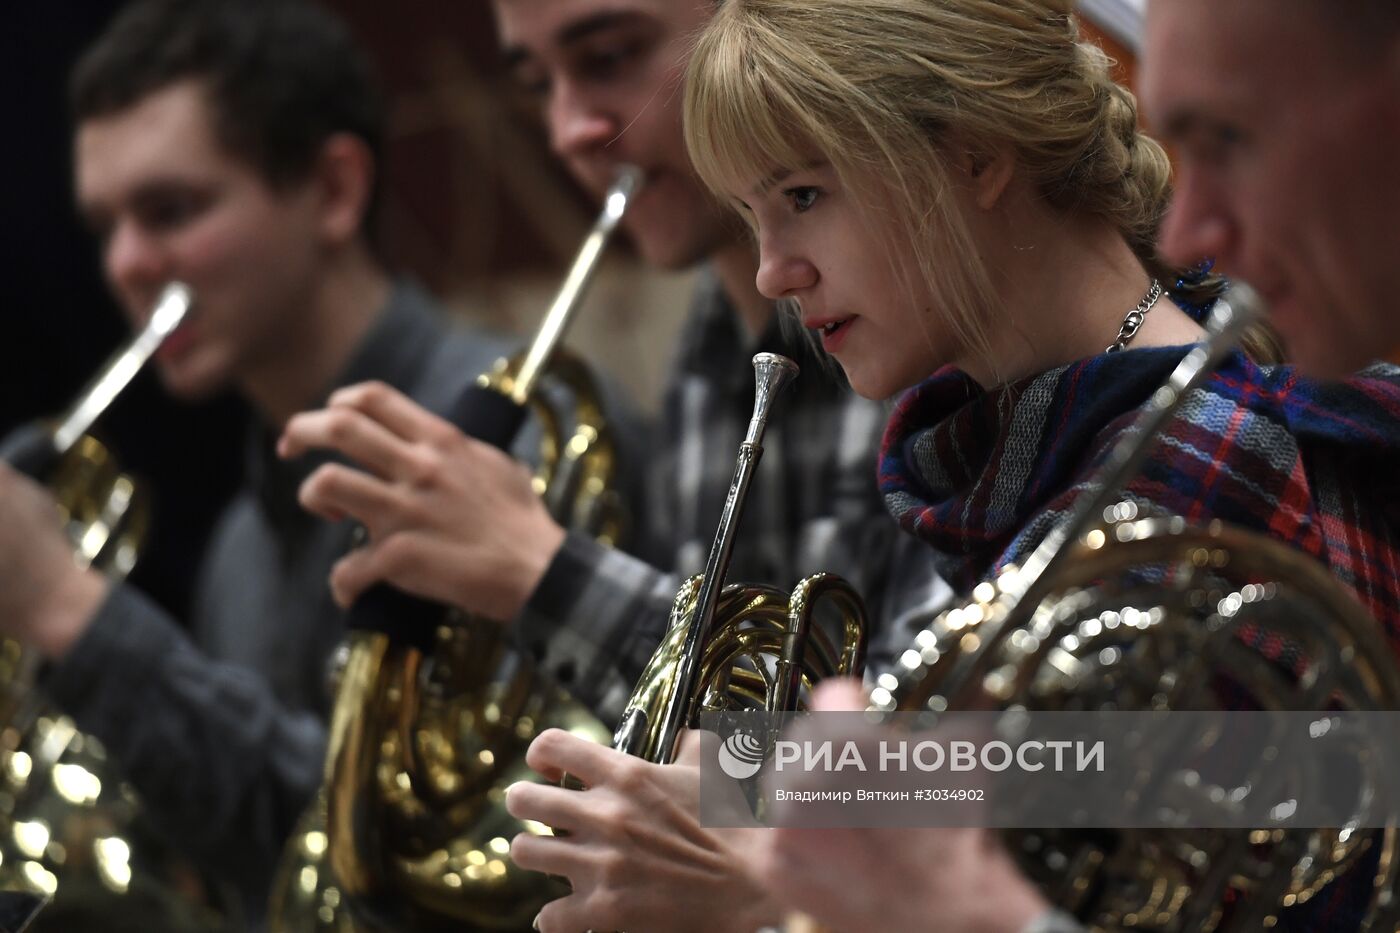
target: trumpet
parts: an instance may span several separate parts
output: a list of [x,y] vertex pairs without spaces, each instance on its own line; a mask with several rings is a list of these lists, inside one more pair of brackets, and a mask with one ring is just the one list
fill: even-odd
[[[1093,493],[1080,498],[1069,520],[1045,538],[1025,562],[976,587],[971,599],[935,617],[872,692],[871,713],[911,711],[933,716],[957,709],[1209,709],[1218,702],[1210,688],[1220,677],[1239,684],[1262,709],[1388,710],[1400,708],[1400,672],[1374,621],[1324,566],[1276,540],[1216,522],[1192,527],[1179,517],[1141,515],[1135,503],[1118,501],[1160,432],[1192,389],[1214,371],[1261,312],[1258,297],[1238,283],[1213,309],[1208,339],[1185,357],[1111,455]],[[1008,849],[1054,902],[1097,929],[1169,931],[1258,930],[1276,924],[1281,907],[1304,902],[1376,847],[1380,852],[1367,929],[1390,931],[1399,923],[1396,825],[1373,834],[1335,830],[1121,830],[1110,833],[1022,830],[1007,835]],[[1291,683],[1262,669],[1235,640],[1245,623],[1297,646],[1310,661],[1308,674]],[[1160,568],[1173,570],[1170,584],[1152,584]]]
[[[596,719],[511,647],[500,625],[453,615],[442,606],[379,586],[352,607],[331,722],[323,790],[300,824],[282,860],[269,915],[273,931],[344,930],[355,928],[525,930],[542,905],[562,892],[559,882],[519,870],[507,859],[510,838],[525,828],[504,811],[504,788],[531,775],[523,756],[534,734],[555,726],[606,741],[606,731]],[[639,170],[628,168],[618,178],[528,351],[484,374],[460,400],[450,418],[470,435],[506,450],[531,409],[543,424],[542,461],[534,483],[558,520],[614,544],[626,523],[613,482],[616,457],[597,388],[587,368],[555,351],[614,230],[643,181]],[[545,375],[567,386],[575,408],[557,412],[537,389]]]
[[[792,360],[774,353],[761,353],[752,358],[757,381],[754,408],[704,572],[685,580],[674,601],[666,634],[634,690],[614,737],[614,748],[659,763],[672,762],[682,730],[693,725],[702,711],[756,707],[774,711],[797,709],[805,689],[823,677],[859,675],[863,667],[868,628],[864,604],[852,585],[838,577],[820,572],[799,582],[790,595],[770,585],[724,585],[733,545],[751,481],[763,453],[762,441],[773,403],[800,370]],[[834,638],[815,622],[817,608],[829,601],[835,607],[841,625]]]
[[[0,888],[53,901],[34,929],[105,925],[118,916],[157,932],[206,933],[227,928],[229,899],[216,898],[198,874],[147,827],[143,807],[97,739],[82,732],[71,719],[50,707],[35,690],[38,654],[13,640],[0,640],[0,868]],[[0,442],[0,459],[48,487],[56,502],[77,563],[120,581],[136,564],[150,520],[144,494],[104,444],[87,433],[192,309],[193,295],[187,285],[167,284],[142,329],[115,354],[56,422],[30,422]]]

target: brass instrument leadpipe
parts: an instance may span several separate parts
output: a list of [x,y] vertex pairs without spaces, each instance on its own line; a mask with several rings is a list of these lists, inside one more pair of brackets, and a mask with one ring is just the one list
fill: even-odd
[[1207,338],[1192,348],[1173,370],[1167,381],[1155,391],[1148,405],[1139,416],[1133,430],[1124,436],[1111,451],[1093,493],[1079,498],[1069,520],[1051,531],[1025,562],[1017,578],[1023,594],[1036,579],[1053,570],[1067,552],[1066,542],[1075,541],[1100,521],[1103,511],[1137,473],[1162,428],[1177,413],[1188,394],[1220,367],[1226,356],[1238,347],[1245,330],[1262,317],[1262,301],[1251,286],[1235,282],[1226,297],[1216,301],[1207,323]]
[[563,335],[572,311],[579,303],[592,278],[607,242],[626,211],[628,205],[643,183],[643,172],[635,166],[625,166],[620,171],[605,199],[603,209],[580,249],[513,381],[511,397],[518,405],[526,404],[540,375],[546,367]]
[[163,290],[145,325],[125,346],[118,350],[51,429],[43,425],[32,425],[18,430],[0,445],[0,457],[16,468],[38,480],[60,459],[66,455],[145,365],[165,340],[183,321],[194,301],[190,288],[182,283],[170,282]]
[[[763,453],[762,441],[772,404],[783,389],[801,371],[795,362],[778,354],[760,353],[753,358],[756,381],[755,403],[746,437],[740,448],[734,476],[725,503],[716,535],[702,577],[694,611],[677,664],[676,687],[666,699],[656,731],[658,763],[666,764],[673,760],[680,733],[686,726],[703,652],[714,620],[718,600],[729,564],[736,533],[754,471]],[[614,747],[630,754],[637,754],[650,730],[645,710],[631,705],[624,715],[614,739]]]
[[109,362],[62,418],[54,432],[54,445],[57,455],[63,455],[84,434],[139,372],[168,336],[182,323],[193,301],[191,289],[182,283],[172,282],[165,287],[144,328],[121,350]]

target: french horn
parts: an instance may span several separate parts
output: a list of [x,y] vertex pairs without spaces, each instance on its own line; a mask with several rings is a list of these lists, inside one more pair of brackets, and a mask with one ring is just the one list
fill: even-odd
[[[83,732],[44,698],[34,683],[41,660],[34,651],[9,638],[0,640],[0,889],[53,898],[33,930],[120,929],[197,933],[229,929],[231,900],[212,887],[147,824],[141,803],[96,738]],[[53,423],[32,423],[17,430],[0,443],[0,458],[46,486],[54,496],[77,563],[101,571],[115,582],[124,579],[135,565],[148,528],[149,512],[143,493],[106,447],[87,432],[189,312],[193,299],[188,287],[175,282],[166,287],[141,331],[109,361],[68,410]]]
[[[870,711],[939,714],[948,710],[1194,710],[1220,708],[1214,689],[1224,678],[1258,710],[1400,710],[1400,672],[1377,624],[1324,566],[1278,541],[1220,523],[1193,526],[1179,517],[1152,515],[1119,496],[1186,395],[1218,366],[1259,311],[1258,299],[1248,287],[1237,283],[1213,309],[1208,340],[1190,351],[1143,412],[1135,430],[1113,450],[1095,491],[1080,498],[1069,520],[1050,534],[1025,562],[976,587],[970,600],[937,615],[872,692]],[[1385,830],[1122,830],[1090,832],[1019,830],[1004,835],[1008,849],[1053,901],[1097,930],[1252,931],[1274,926],[1283,908],[1301,904],[1368,855],[1377,859],[1366,930],[1393,931],[1398,925],[1396,827],[1393,819]],[[1237,637],[1246,623],[1264,637],[1284,639],[1308,659],[1306,672],[1287,676]]]
[[[504,808],[504,790],[515,781],[535,779],[523,758],[533,736],[548,728],[559,727],[606,743],[607,731],[594,716],[512,647],[502,626],[380,590],[357,602],[337,679],[323,790],[301,822],[284,855],[271,905],[270,925],[274,933],[322,930],[528,930],[541,905],[565,891],[558,880],[518,869],[508,858],[509,839],[521,831],[549,832],[542,826],[522,826]],[[481,376],[452,418],[470,434],[506,449],[529,408],[542,426],[541,458],[534,485],[559,522],[612,545],[624,534],[626,518],[615,487],[616,452],[593,376],[578,360],[555,352],[609,238],[643,181],[638,169],[622,171],[528,351]],[[561,412],[539,388],[542,377],[566,388],[572,408]]]
[[[799,582],[790,595],[775,586],[723,583],[751,481],[763,453],[762,441],[773,402],[799,371],[792,359],[764,352],[754,357],[756,388],[754,408],[704,572],[685,581],[674,600],[666,634],[635,688],[614,737],[614,748],[657,763],[672,762],[682,730],[694,725],[702,712],[739,709],[796,710],[813,683],[828,676],[858,676],[863,669],[868,628],[863,600],[846,580],[821,572]],[[831,604],[837,621],[834,630],[821,626],[818,608]]]

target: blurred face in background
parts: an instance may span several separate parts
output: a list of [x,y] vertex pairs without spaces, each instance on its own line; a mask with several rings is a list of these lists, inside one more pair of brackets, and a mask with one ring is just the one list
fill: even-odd
[[1355,11],[1315,0],[1158,0],[1150,4],[1141,88],[1147,116],[1155,132],[1173,146],[1176,166],[1175,198],[1162,232],[1162,250],[1169,259],[1190,266],[1206,255],[1217,258],[1221,271],[1253,283],[1270,303],[1272,320],[1287,341],[1290,358],[1315,375],[1339,376],[1400,348],[1400,118],[1400,30],[1368,30],[1342,19]]
[[622,164],[636,164],[647,174],[647,185],[622,222],[642,255],[651,264],[672,269],[688,268],[734,240],[736,226],[695,177],[686,151],[682,130],[682,76],[692,36],[710,19],[714,0],[493,0],[502,47],[514,80],[537,100],[553,151],[588,192],[601,197]]
[[105,276],[134,329],[143,326],[164,285],[178,279],[194,290],[195,304],[184,325],[165,342],[155,359],[163,383],[174,396],[194,400],[232,385],[282,350],[287,327],[293,327],[315,284],[322,247],[317,198],[311,184],[273,189],[250,164],[226,151],[216,139],[206,97],[199,83],[187,80],[156,91],[125,110],[82,122],[75,137],[76,192],[80,212],[101,241]]

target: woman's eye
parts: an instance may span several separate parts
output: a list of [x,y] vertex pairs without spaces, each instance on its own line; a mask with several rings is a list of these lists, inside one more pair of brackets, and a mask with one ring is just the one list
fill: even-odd
[[814,205],[820,192],[818,188],[811,186],[802,186],[789,189],[784,192],[796,213],[804,213]]

